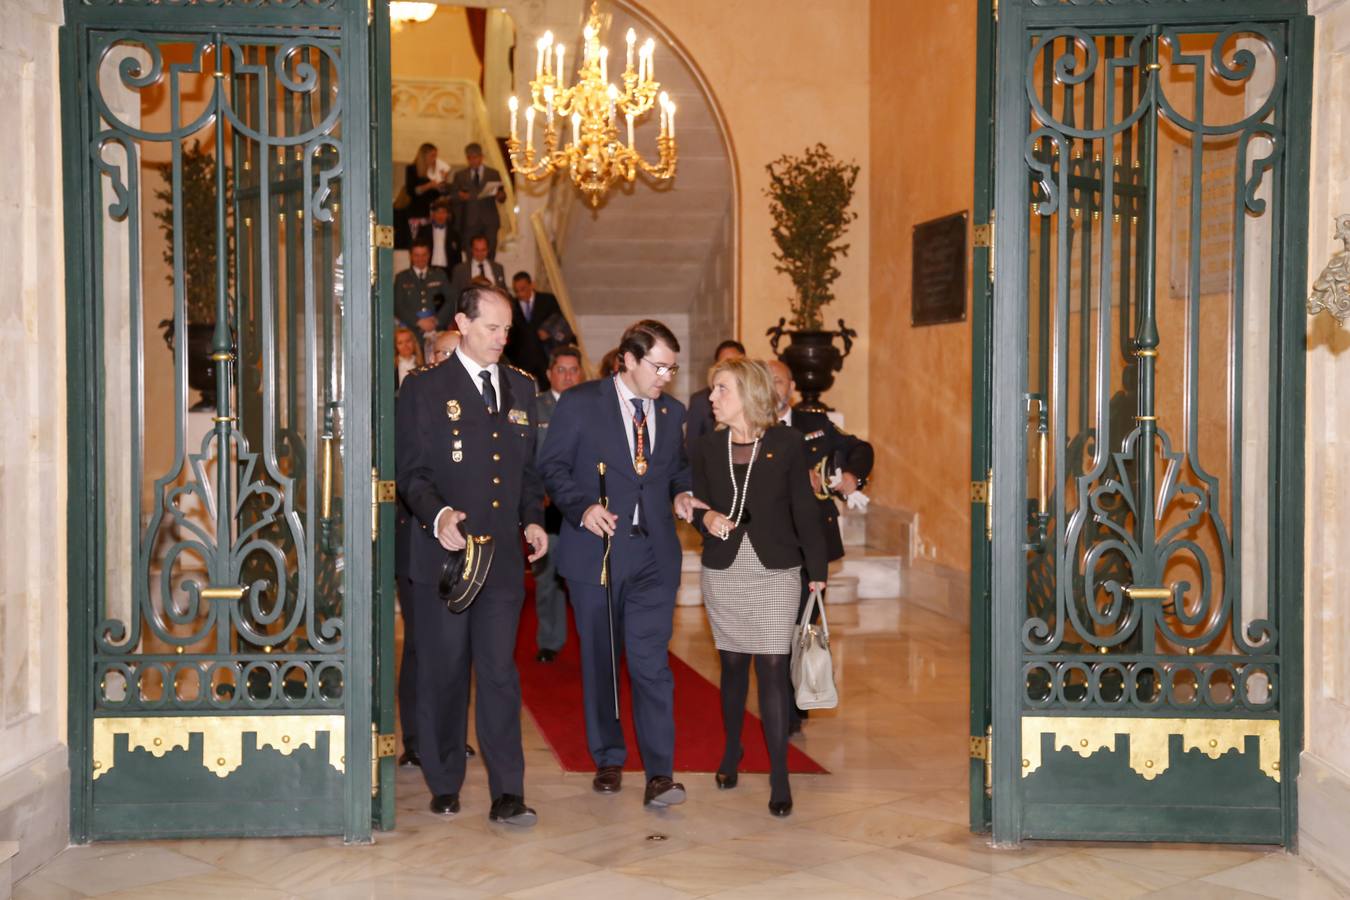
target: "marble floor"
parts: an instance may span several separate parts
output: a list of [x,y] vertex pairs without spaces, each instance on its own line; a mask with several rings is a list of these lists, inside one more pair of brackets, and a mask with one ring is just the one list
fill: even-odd
[[[894,600],[870,600],[830,611],[842,706],[811,718],[800,744],[833,774],[794,777],[795,813],[783,821],[767,815],[767,776],[743,776],[738,790],[718,793],[709,774],[685,775],[690,801],[662,814],[642,810],[640,787],[631,782],[618,797],[593,794],[588,774],[562,774],[528,716],[525,729],[528,800],[540,812],[539,826],[521,832],[489,824],[482,764],[471,763],[462,812],[451,821],[429,814],[425,789],[416,769],[398,772],[399,827],[368,846],[344,846],[336,839],[176,841],[106,844],[69,849],[14,888],[19,900],[59,898],[528,898],[865,898],[869,897],[1032,898],[1328,898],[1343,896],[1299,859],[1268,848],[1159,845],[1029,844],[1017,851],[996,851],[966,829],[966,633],[951,621]],[[701,671],[715,678],[716,660],[701,608],[678,609],[674,650]]]

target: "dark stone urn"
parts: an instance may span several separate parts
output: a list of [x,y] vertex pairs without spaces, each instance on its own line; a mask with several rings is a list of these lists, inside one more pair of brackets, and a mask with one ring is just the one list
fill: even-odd
[[[824,412],[832,409],[820,401],[820,395],[833,386],[835,373],[842,370],[843,362],[850,352],[857,332],[845,326],[843,319],[838,320],[838,331],[791,331],[785,328],[786,318],[780,318],[779,323],[766,332],[770,337],[771,349],[791,371],[802,399],[795,409]],[[788,347],[780,353],[778,347],[785,334],[791,339]],[[843,353],[833,344],[836,337],[841,338],[844,346]]]
[[[187,328],[187,373],[189,386],[199,392],[201,400],[192,407],[192,411],[215,409],[217,388],[215,366],[212,359],[215,323],[188,323]],[[166,345],[174,350],[174,323],[171,318],[159,322]]]

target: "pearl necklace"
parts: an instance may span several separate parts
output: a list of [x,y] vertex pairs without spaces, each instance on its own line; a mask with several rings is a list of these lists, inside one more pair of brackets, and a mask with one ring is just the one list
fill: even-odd
[[730,510],[733,529],[740,526],[748,497],[748,487],[751,473],[760,443],[759,436],[754,440],[749,461],[743,485],[738,485],[735,477],[733,457],[732,429],[728,428],[728,459],[729,473],[733,488],[733,496]]

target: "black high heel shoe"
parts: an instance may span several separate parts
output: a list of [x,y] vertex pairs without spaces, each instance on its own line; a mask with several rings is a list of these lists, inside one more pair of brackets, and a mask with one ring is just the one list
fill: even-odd
[[782,801],[775,801],[771,800],[768,804],[769,810],[774,817],[785,817],[791,814],[793,807],[793,803],[790,798]]
[[[727,790],[734,789],[738,783],[738,768],[729,774],[719,771],[715,773],[715,782],[718,790]],[[744,748],[742,747],[737,764],[737,768],[744,757]]]

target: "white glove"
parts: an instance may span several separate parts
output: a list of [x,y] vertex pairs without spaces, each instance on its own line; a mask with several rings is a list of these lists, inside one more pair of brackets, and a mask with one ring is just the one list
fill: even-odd
[[[846,503],[849,509],[860,510],[865,510],[870,500],[861,490],[856,490],[846,497]],[[841,485],[843,472],[837,467],[829,479],[828,486],[831,490],[838,492]]]

